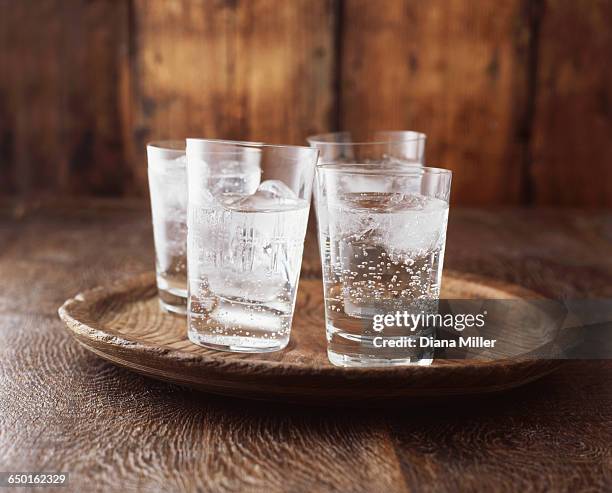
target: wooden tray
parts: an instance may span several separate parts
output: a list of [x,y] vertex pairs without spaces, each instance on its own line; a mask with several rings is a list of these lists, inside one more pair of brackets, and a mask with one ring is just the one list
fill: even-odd
[[[185,319],[163,313],[159,310],[154,276],[148,274],[126,280],[108,287],[101,287],[86,291],[66,301],[58,313],[75,338],[90,351],[114,363],[155,378],[215,393],[247,398],[281,400],[295,402],[321,402],[339,404],[346,402],[477,393],[497,391],[522,385],[548,373],[558,366],[559,361],[525,360],[518,353],[508,360],[484,361],[449,361],[437,360],[430,366],[412,366],[381,368],[342,368],[331,365],[327,360],[324,327],[322,283],[320,279],[305,279],[300,281],[296,312],[289,346],[284,351],[253,355],[213,351],[191,344],[186,337]],[[535,298],[536,294],[518,287],[485,280],[470,275],[444,272],[443,298]]]

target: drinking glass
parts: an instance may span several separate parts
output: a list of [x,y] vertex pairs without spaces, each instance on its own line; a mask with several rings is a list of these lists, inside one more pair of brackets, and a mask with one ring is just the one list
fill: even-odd
[[187,189],[185,141],[160,141],[147,144],[149,190],[150,191],[156,261],[156,275],[160,306],[164,311],[185,315],[187,299],[186,256],[186,246],[187,230],[186,226],[187,206]]
[[417,310],[427,312],[436,310],[440,291],[452,173],[448,170],[417,166],[391,167],[361,163],[319,163],[317,167],[317,191],[315,195],[323,273],[328,357],[333,364],[344,366],[373,366],[418,363],[431,364],[432,354],[428,351],[380,347],[384,340],[413,338],[420,334],[392,324],[382,330],[380,324],[384,315]]
[[267,352],[284,348],[289,340],[301,263],[314,174],[318,151],[307,147],[267,145],[256,143],[187,139],[188,182],[189,192],[188,217],[188,336],[192,342],[209,348],[241,352]]
[[376,163],[390,165],[418,165],[424,163],[425,153],[426,135],[422,133],[413,131],[376,131],[365,135],[363,139],[355,140],[350,132],[335,132],[311,136],[306,139],[311,146],[320,150],[320,162],[333,163]]

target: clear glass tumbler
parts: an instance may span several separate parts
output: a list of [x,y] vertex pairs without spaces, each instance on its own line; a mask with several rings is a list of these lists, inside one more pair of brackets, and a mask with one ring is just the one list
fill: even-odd
[[188,336],[192,342],[209,348],[240,352],[264,352],[282,349],[288,344],[301,265],[315,167],[318,151],[309,147],[282,146],[198,139],[187,139],[189,199],[188,214]]
[[184,141],[160,141],[147,144],[149,190],[150,192],[156,260],[156,272],[160,306],[165,311],[185,315],[187,301],[186,250],[187,229],[186,225],[187,211],[187,166]]
[[381,337],[388,340],[415,337],[416,333],[398,325],[391,324],[382,330],[382,316],[417,310],[428,312],[436,310],[440,292],[450,194],[451,174],[449,170],[417,166],[387,167],[376,164],[328,164],[320,162],[317,167],[317,191],[315,195],[323,273],[328,357],[333,364],[344,366],[373,366],[417,363],[422,364],[431,363],[432,354],[427,351],[400,349],[390,346],[380,347]]
[[350,132],[335,132],[311,136],[306,139],[311,147],[319,148],[320,154],[319,161],[327,163],[375,163],[389,165],[417,165],[425,163],[425,155],[426,135],[422,133],[413,131],[376,131],[365,135],[363,139],[354,139]]

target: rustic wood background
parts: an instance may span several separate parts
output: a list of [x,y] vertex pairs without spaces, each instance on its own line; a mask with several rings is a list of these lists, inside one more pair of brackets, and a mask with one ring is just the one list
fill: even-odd
[[306,135],[327,130],[418,129],[428,133],[428,162],[455,170],[453,202],[471,205],[507,204],[524,205],[612,206],[612,0],[599,0],[317,0],[0,0],[0,194],[21,200],[60,195],[147,196],[144,144],[153,139],[192,136],[257,139],[280,143],[303,143]]

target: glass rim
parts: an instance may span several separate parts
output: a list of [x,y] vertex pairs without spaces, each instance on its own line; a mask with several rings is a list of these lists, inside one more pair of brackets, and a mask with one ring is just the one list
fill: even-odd
[[[238,141],[223,139],[192,138],[191,138],[185,138],[186,146],[189,142],[198,143],[202,143],[221,144],[235,147],[239,149],[263,149],[261,148],[308,151],[310,154],[313,151],[319,151],[317,149],[307,146],[276,144],[269,144],[261,142],[249,141]],[[225,151],[206,151],[209,152],[214,152],[221,153]]]
[[178,139],[164,139],[148,142],[145,146],[164,151],[181,151],[184,153],[186,150],[186,141]]
[[424,166],[414,163],[408,163],[404,165],[390,167],[385,165],[370,163],[345,163],[323,162],[316,165],[317,171],[322,170],[346,174],[368,175],[405,176],[434,175],[441,175],[452,176],[452,170],[438,167]]
[[427,140],[427,135],[421,132],[409,130],[380,130],[375,133],[385,133],[389,134],[402,135],[407,137],[394,140],[351,141],[325,140],[337,136],[346,136],[350,135],[350,131],[331,132],[313,135],[306,138],[306,139],[309,144],[313,144],[331,146],[356,146],[379,145],[399,144],[403,143],[425,141]]

